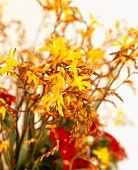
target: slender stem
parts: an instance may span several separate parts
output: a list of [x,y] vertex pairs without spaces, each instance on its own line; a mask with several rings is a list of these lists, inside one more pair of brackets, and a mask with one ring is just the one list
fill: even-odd
[[[104,88],[104,94],[102,95],[102,99],[98,102],[96,104],[95,103],[93,107],[96,111],[97,110],[107,95],[108,92],[115,81],[118,77],[122,69],[125,64],[124,62],[120,67],[120,68],[117,74],[116,75],[115,77],[113,74],[113,72],[111,72],[111,78],[109,78],[109,82],[108,80],[105,90]],[[116,71],[116,70],[117,69],[113,70]]]
[[[7,163],[9,170],[12,170],[11,166],[11,162],[9,156],[8,149],[7,149],[3,151],[6,163]],[[3,133],[1,133],[2,135],[2,139],[4,139],[4,137]],[[1,122],[1,127],[2,127],[2,123]],[[2,129],[2,128],[1,128],[1,129]]]
[[35,43],[36,43],[38,39],[40,34],[43,27],[42,26],[46,17],[46,14],[44,13],[41,20],[35,35],[33,40],[31,44],[31,48],[33,48]]

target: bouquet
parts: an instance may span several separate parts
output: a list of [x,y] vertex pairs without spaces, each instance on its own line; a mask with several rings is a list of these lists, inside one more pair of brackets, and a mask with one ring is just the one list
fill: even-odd
[[[117,100],[124,101],[118,93],[118,89],[124,85],[128,85],[134,90],[134,83],[131,78],[133,74],[137,74],[138,32],[135,28],[127,28],[122,32],[122,22],[116,22],[115,27],[111,30],[107,31],[105,41],[99,48],[95,47],[93,43],[94,33],[98,27],[102,25],[90,13],[90,21],[87,22],[77,7],[72,5],[71,0],[37,0],[38,5],[42,8],[42,20],[31,47],[26,45],[26,31],[21,21],[17,21],[13,20],[7,23],[3,21],[1,13],[0,24],[0,41],[1,45],[0,56],[0,79],[1,83],[0,88],[0,169],[27,170],[75,170],[79,169],[104,170],[117,169],[118,162],[127,158],[126,152],[114,135],[107,132],[101,118],[102,114],[101,108],[116,107]],[[10,42],[14,36],[14,46],[17,48],[10,48]],[[116,119],[116,122],[121,124],[125,120]],[[69,30],[72,30],[72,36],[67,35]],[[46,32],[46,36],[41,36],[42,31]],[[8,45],[9,50],[3,48]],[[10,29],[12,36],[9,32]]]

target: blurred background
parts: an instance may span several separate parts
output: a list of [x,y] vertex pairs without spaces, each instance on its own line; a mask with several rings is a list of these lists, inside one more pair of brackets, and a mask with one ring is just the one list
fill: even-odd
[[[133,27],[138,28],[138,9],[137,11],[138,4],[138,0],[74,0],[73,5],[77,6],[83,14],[86,20],[89,18],[89,14],[92,13],[100,23],[104,24],[102,28],[97,29],[94,39],[95,46],[99,46],[103,42],[104,36],[104,32],[109,29],[112,28],[117,20],[121,20],[129,27]],[[124,100],[124,103],[119,104],[119,108],[121,108],[126,115],[126,119],[128,119],[128,124],[123,126],[117,126],[113,123],[108,122],[108,126],[106,127],[107,131],[111,133],[119,140],[126,150],[128,155],[128,159],[120,163],[119,170],[138,170],[138,112],[138,75],[133,77],[133,79],[135,82],[135,86],[137,90],[137,95],[132,92],[130,88],[124,86],[120,88],[119,93]],[[32,43],[37,30],[38,30],[38,26],[41,21],[41,9],[36,1],[37,0],[1,0],[0,2],[4,2],[3,21],[18,20],[22,20],[24,25],[27,29],[28,42]],[[8,49],[12,47],[16,48],[13,41]],[[0,6],[0,10],[2,10],[1,8]]]

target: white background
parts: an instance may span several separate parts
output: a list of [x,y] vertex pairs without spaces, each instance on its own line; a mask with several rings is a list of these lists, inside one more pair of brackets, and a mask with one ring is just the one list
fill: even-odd
[[[109,28],[113,26],[115,20],[123,19],[127,20],[128,25],[135,27],[137,27],[138,25],[138,1],[136,0],[74,0],[74,4],[81,10],[83,14],[86,18],[89,16],[89,12],[91,12],[94,16],[98,16],[100,21],[104,24],[105,28]],[[124,100],[124,104],[122,105],[123,109],[130,119],[131,120],[132,120],[134,124],[133,126],[121,127],[115,127],[112,125],[108,126],[108,131],[109,131],[117,137],[117,138],[122,144],[126,149],[128,156],[128,160],[127,160],[120,164],[120,170],[138,170],[138,94],[135,96],[132,91],[128,88],[123,88],[120,90],[122,96]],[[5,20],[16,19],[21,19],[27,27],[28,31],[29,39],[32,40],[35,34],[37,27],[40,22],[41,18],[40,13],[41,13],[41,9],[37,4],[35,0],[6,0],[7,4],[5,8],[5,13],[4,18]],[[135,76],[134,78],[136,82],[136,87],[138,91],[138,76]],[[99,42],[98,39],[100,40],[100,37],[97,37],[97,43]]]

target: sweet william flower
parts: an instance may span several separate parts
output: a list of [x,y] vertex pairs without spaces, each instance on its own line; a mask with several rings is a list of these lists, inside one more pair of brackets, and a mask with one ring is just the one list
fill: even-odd
[[110,142],[110,148],[114,155],[117,161],[121,161],[125,158],[127,158],[127,155],[124,148],[121,146],[120,147],[120,143],[110,134],[106,132],[104,132],[104,134],[108,139]]
[[[76,152],[76,148],[74,147],[74,143],[72,142],[73,143],[69,143],[69,137],[70,133],[66,130],[62,128],[58,128],[54,130],[56,131],[55,132],[58,134],[59,142],[59,146],[60,154],[62,158],[67,160],[70,161],[71,161],[71,159],[75,156]],[[54,146],[56,146],[57,142],[56,144],[56,139],[54,134],[51,130],[50,135],[50,139],[54,141]]]
[[65,160],[66,161],[63,161],[62,169],[65,170],[69,170],[69,161]]
[[[85,168],[83,169],[88,169],[86,168],[91,169],[91,164],[86,160],[82,158],[75,158],[74,162],[73,160],[72,169],[74,170],[81,169]],[[62,169],[65,170],[69,170],[70,163],[71,162],[67,160],[63,160],[63,164]]]
[[119,143],[113,136],[106,132],[107,133],[104,133],[107,138],[109,139],[110,143],[111,150],[114,152],[118,152],[120,148]]
[[[56,130],[55,128],[55,132],[58,134],[59,142],[59,149],[61,157],[65,160],[71,161],[71,159],[75,156],[76,152],[76,148],[74,147],[74,143],[72,142],[73,143],[69,143],[69,137],[70,133],[66,130],[61,128],[57,128]],[[54,141],[54,146],[56,146],[57,142],[56,143],[56,138],[54,134],[55,133],[51,131],[50,134],[50,139]]]
[[76,158],[73,162],[72,169],[86,168],[91,168],[91,164],[87,161],[82,158]]
[[[59,148],[60,148],[65,145],[67,145],[65,146],[69,145],[69,137],[70,133],[66,130],[62,128],[59,128],[55,129],[55,130],[58,135],[59,141]],[[55,147],[56,143],[56,139],[53,132],[51,130],[50,135],[50,139],[53,140],[54,144]]]
[[76,152],[76,148],[74,146],[66,145],[68,146],[64,145],[60,150],[60,154],[63,159],[67,159],[65,160],[71,161],[71,159],[75,156]]
[[15,102],[15,97],[13,95],[3,92],[0,93],[0,98],[4,99],[9,106],[13,103]]

